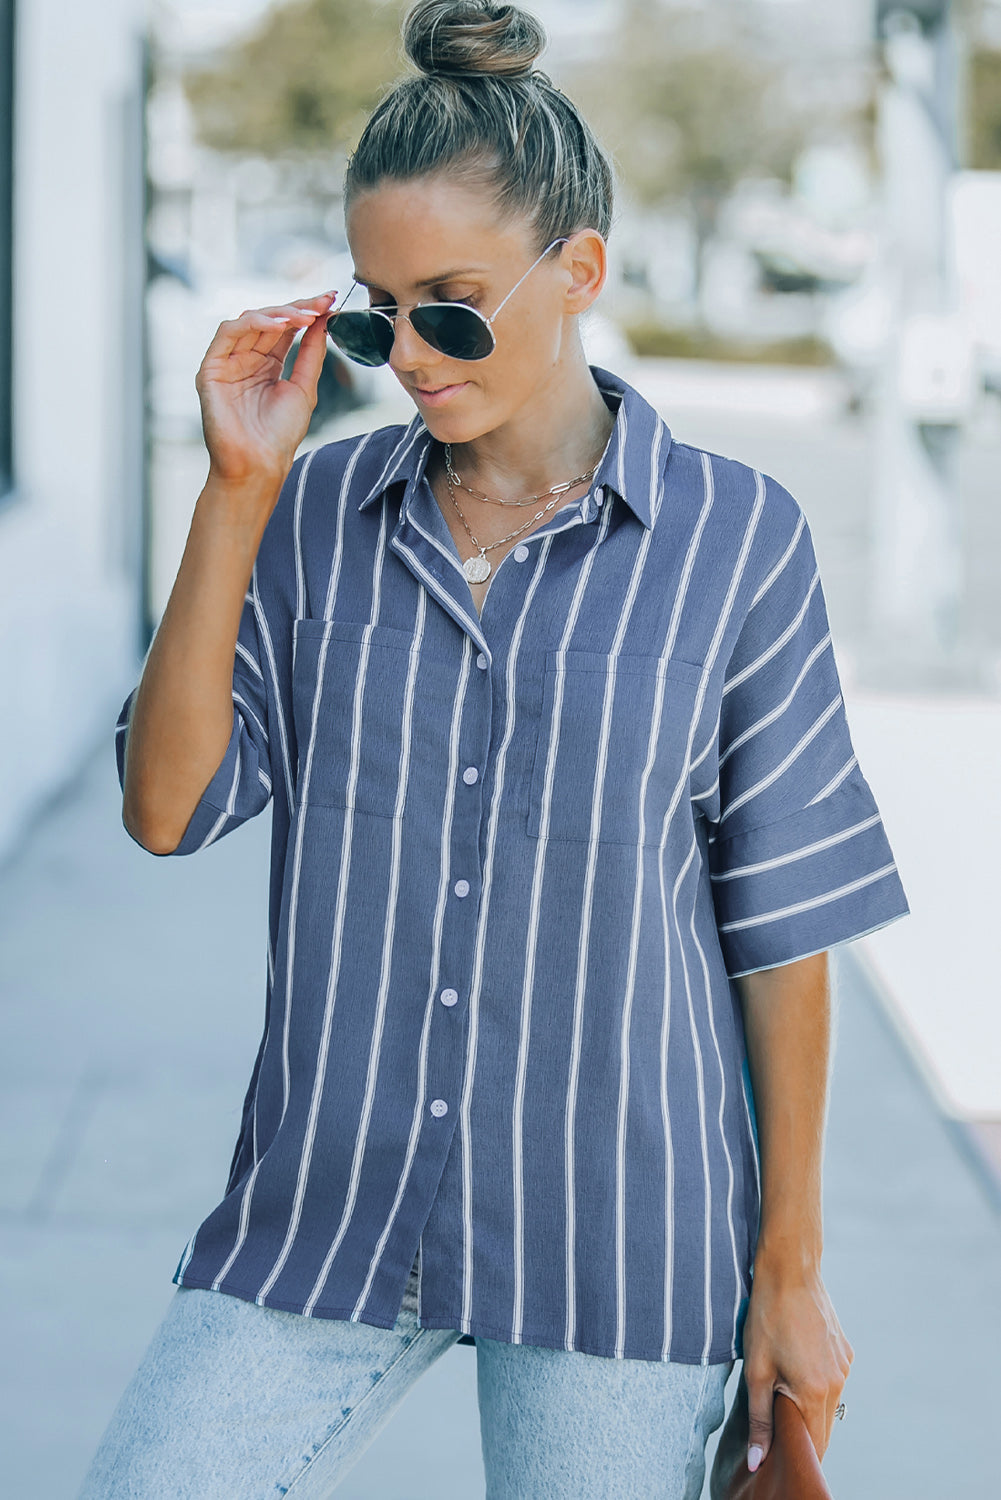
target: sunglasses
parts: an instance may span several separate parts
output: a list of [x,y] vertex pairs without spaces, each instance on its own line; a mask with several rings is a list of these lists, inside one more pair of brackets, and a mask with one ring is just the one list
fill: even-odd
[[[328,335],[337,348],[354,361],[365,366],[379,366],[387,363],[394,343],[396,318],[405,318],[421,339],[433,349],[449,358],[471,361],[487,358],[497,345],[491,326],[502,309],[531,273],[556,246],[568,242],[565,237],[551,243],[507,295],[489,319],[464,303],[435,302],[414,305],[408,314],[382,307],[348,311],[339,310],[330,315],[327,324]],[[345,299],[345,304],[358,283],[354,282]]]

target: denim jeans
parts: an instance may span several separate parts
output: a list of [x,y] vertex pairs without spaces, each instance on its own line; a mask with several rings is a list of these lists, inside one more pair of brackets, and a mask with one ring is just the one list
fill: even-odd
[[[271,1500],[325,1500],[374,1438],[421,1374],[461,1336],[457,1330],[418,1327],[415,1264],[395,1327],[384,1330],[364,1323],[313,1318],[260,1306],[228,1294],[179,1286],[103,1437],[77,1500]],[[724,1419],[724,1386],[734,1363],[699,1365],[610,1358],[476,1337],[477,1389],[487,1500],[696,1500],[704,1483],[706,1441]]]

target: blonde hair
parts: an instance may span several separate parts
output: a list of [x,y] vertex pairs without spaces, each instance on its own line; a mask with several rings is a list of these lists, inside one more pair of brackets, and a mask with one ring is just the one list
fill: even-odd
[[374,111],[349,162],[345,182],[345,202],[386,180],[410,180],[447,170],[491,191],[502,217],[524,214],[530,220],[539,248],[588,226],[608,237],[612,220],[614,181],[611,165],[576,106],[533,64],[547,44],[546,32],[536,18],[514,6],[481,0],[421,0],[407,13],[403,30],[405,50],[420,73],[400,81]]

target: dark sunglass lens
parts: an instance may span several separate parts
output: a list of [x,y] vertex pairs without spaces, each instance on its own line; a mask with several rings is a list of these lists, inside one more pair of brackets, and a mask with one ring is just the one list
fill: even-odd
[[393,324],[385,317],[360,310],[334,314],[327,322],[327,333],[335,345],[352,360],[365,366],[378,366],[387,362],[394,340]]
[[411,323],[421,338],[447,357],[468,360],[482,359],[493,351],[494,341],[489,327],[472,309],[448,305],[428,304],[414,309],[411,315]]

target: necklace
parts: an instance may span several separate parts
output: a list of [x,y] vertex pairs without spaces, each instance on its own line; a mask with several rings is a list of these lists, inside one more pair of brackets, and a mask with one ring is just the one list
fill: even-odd
[[447,476],[451,484],[465,490],[479,500],[503,506],[522,507],[536,503],[540,500],[553,495],[559,497],[581,484],[590,482],[597,470],[597,464],[587,473],[558,485],[548,490],[521,500],[507,500],[490,497],[464,484],[452,466],[451,444],[444,444],[444,453]]
[[462,564],[463,573],[469,583],[483,583],[492,573],[492,565],[485,555],[486,551],[491,550],[505,542],[512,540],[535,521],[539,520],[561,499],[560,495],[555,495],[547,506],[510,534],[490,544],[481,544],[474,535],[458,505],[450,475],[446,474],[447,484],[451,500],[473,545],[480,549],[479,555],[468,558]]
[[482,500],[491,499],[462,484],[452,467],[450,445],[445,444],[446,482],[452,503],[473,545],[479,548],[479,555],[468,558],[462,564],[463,573],[469,583],[482,583],[489,577],[492,571],[492,565],[485,553],[513,539],[535,522],[541,520],[559,501],[565,494],[578,485],[590,482],[600,465],[600,461],[586,474],[558,485],[547,491],[523,501],[494,500],[490,503],[524,506],[551,495],[548,504],[514,531],[490,544],[482,544],[474,535],[458,504],[453,485],[457,484]]

